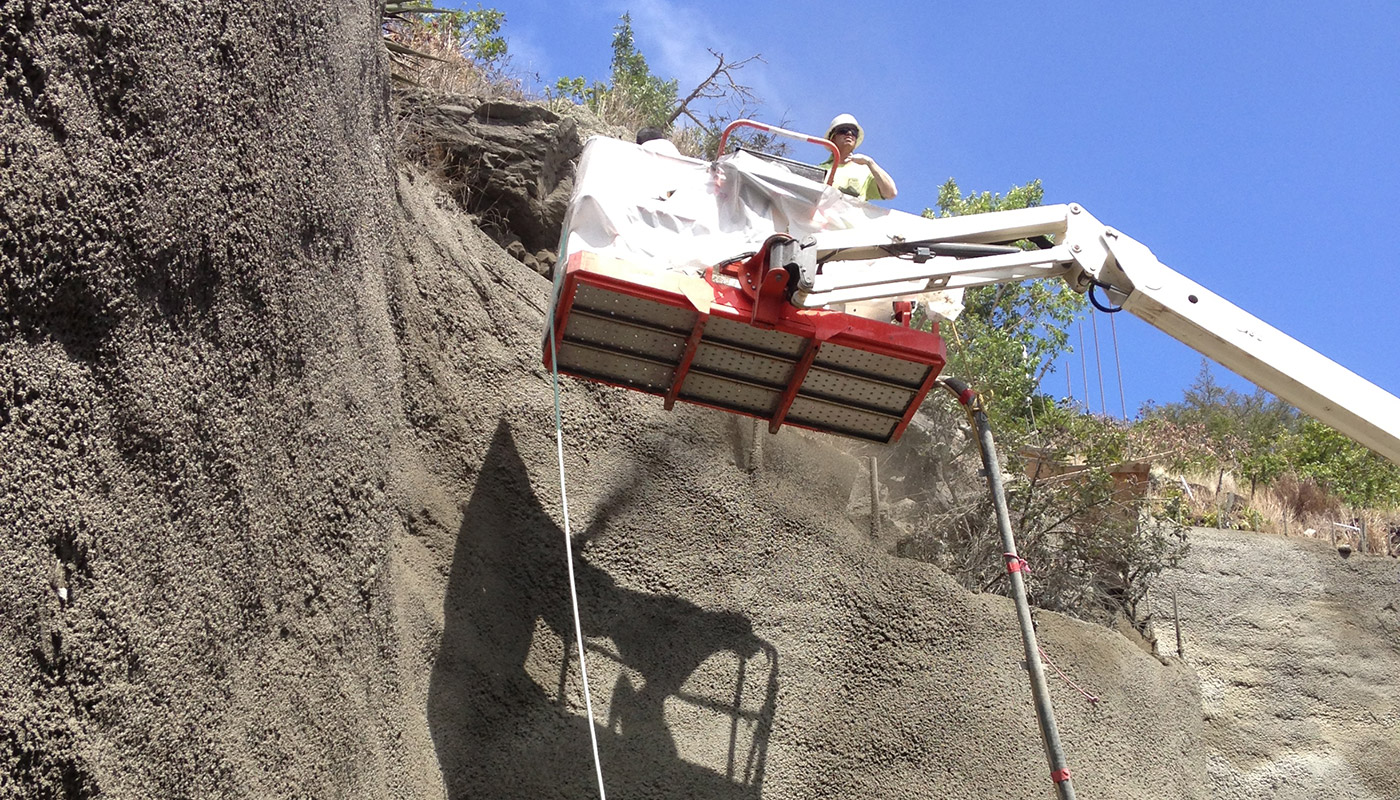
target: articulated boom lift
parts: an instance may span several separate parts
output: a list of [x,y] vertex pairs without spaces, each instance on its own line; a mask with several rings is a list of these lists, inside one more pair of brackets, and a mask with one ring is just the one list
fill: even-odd
[[[1400,400],[1159,262],[1145,245],[1103,224],[1078,205],[1059,205],[932,220],[867,204],[742,150],[710,163],[654,153],[622,141],[597,138],[586,147],[563,237],[556,287],[552,346],[546,341],[546,363],[557,353],[559,371],[660,395],[669,409],[676,399],[767,419],[773,432],[784,423],[886,443],[898,438],[938,376],[946,354],[938,334],[907,328],[911,297],[954,297],[965,287],[1038,278],[1061,278],[1104,311],[1126,310],[1396,463],[1400,463]],[[750,126],[823,145],[821,139],[742,120],[730,127]],[[1026,251],[1012,245],[1026,239],[1041,247]]]
[[[936,289],[959,288],[1033,278],[1061,277],[1078,291],[1086,291],[1100,311],[1126,310],[1394,462],[1400,463],[1400,400],[1160,262],[1145,245],[1100,222],[1078,205],[1069,204],[936,220],[937,238],[898,243],[871,241],[854,230],[813,234],[794,265],[798,278],[791,302],[802,308]],[[1054,243],[1045,249],[967,256],[957,251],[958,245],[1051,239]],[[821,269],[820,265],[859,259],[866,265],[856,275]]]

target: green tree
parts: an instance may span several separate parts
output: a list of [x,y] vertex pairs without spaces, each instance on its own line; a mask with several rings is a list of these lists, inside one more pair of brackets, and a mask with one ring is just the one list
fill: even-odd
[[628,116],[627,123],[634,127],[651,126],[669,128],[677,101],[678,83],[675,79],[665,80],[652,73],[643,54],[638,50],[629,12],[624,13],[613,33],[610,83],[588,83],[584,77],[559,78],[551,95],[583,104],[604,117],[616,117],[619,110],[625,110]]
[[612,45],[613,52],[611,77],[613,90],[621,94],[626,103],[641,114],[646,124],[669,127],[672,117],[672,112],[677,102],[678,83],[676,79],[665,80],[653,75],[642,53],[637,50],[629,13],[624,13],[619,24],[614,30]]
[[1314,481],[1331,495],[1356,508],[1388,509],[1400,506],[1400,468],[1324,424],[1301,414],[1296,408],[1260,389],[1246,394],[1219,384],[1208,362],[1204,360],[1195,381],[1184,391],[1182,401],[1145,409],[1139,430],[1154,428],[1146,437],[1157,442],[1173,442],[1175,467],[1233,471],[1251,482],[1251,491],[1289,475]]
[[495,9],[486,9],[479,4],[473,11],[454,11],[439,16],[432,24],[441,26],[450,32],[459,43],[459,50],[472,61],[488,70],[497,69],[507,56],[507,43],[500,31],[506,20],[505,13]]
[[392,0],[383,4],[383,33],[386,45],[400,66],[411,67],[416,62],[465,63],[482,74],[499,78],[508,56],[506,39],[499,34],[506,18],[504,12],[479,6],[473,10],[443,10],[432,7],[429,3],[412,0]]
[[[950,339],[949,371],[971,382],[989,401],[989,413],[1000,431],[1012,426],[1023,427],[1050,399],[1040,396],[1039,385],[1058,357],[1069,350],[1069,327],[1086,306],[1085,298],[1057,279],[1015,282],[969,289],[964,297],[965,311],[954,324],[945,327],[945,337]],[[1004,195],[984,192],[965,195],[951,178],[940,187],[936,209],[925,209],[925,217],[948,217],[1040,206],[1044,192],[1040,179],[1013,188]]]
[[1290,440],[1287,452],[1287,460],[1299,475],[1313,477],[1327,489],[1354,507],[1379,509],[1400,507],[1400,468],[1321,422],[1307,418],[1296,437]]
[[1248,394],[1220,385],[1209,362],[1202,358],[1200,371],[1180,402],[1148,407],[1143,414],[1144,422],[1159,421],[1192,433],[1173,442],[1175,467],[1233,471],[1251,482],[1251,494],[1262,484],[1271,483],[1290,468],[1286,449],[1303,422],[1300,413],[1287,403],[1260,389]]
[[[682,152],[714,158],[721,131],[731,119],[750,117],[761,102],[749,87],[739,82],[737,73],[751,63],[763,60],[759,54],[732,61],[722,53],[711,50],[715,63],[710,73],[682,97],[678,90],[678,81],[655,75],[637,46],[630,15],[625,13],[613,31],[610,82],[590,82],[583,77],[559,78],[547,94],[550,98],[584,105],[609,123],[630,128],[657,127],[669,132]],[[735,145],[782,154],[787,146],[772,136],[746,131],[735,135]],[[688,120],[691,125],[679,126]]]
[[[948,372],[968,380],[984,398],[1008,477],[1006,491],[1021,554],[1037,566],[1028,583],[1035,604],[1105,622],[1120,613],[1140,625],[1139,604],[1153,578],[1185,552],[1179,524],[1149,521],[1145,496],[1120,489],[1109,467],[1126,459],[1130,441],[1127,424],[1059,406],[1038,390],[1039,381],[1069,347],[1068,328],[1088,303],[1062,281],[1051,279],[980,287],[966,291],[964,312],[956,322],[942,327],[949,349]],[[971,589],[1007,592],[1006,572],[982,479],[971,469],[952,464],[943,473],[964,476],[945,483],[952,497],[946,508],[931,510],[926,531],[902,545],[902,553],[936,562]],[[951,178],[939,190],[937,208],[923,212],[932,218],[1029,208],[1041,204],[1044,190],[1039,179],[1002,194],[984,192],[965,195]],[[977,465],[971,445],[953,458],[964,465]]]

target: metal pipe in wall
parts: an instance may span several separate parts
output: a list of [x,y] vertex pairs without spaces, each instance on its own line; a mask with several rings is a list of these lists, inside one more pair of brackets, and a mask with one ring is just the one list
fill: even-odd
[[1026,593],[1022,570],[1024,563],[1017,553],[992,433],[980,396],[964,382],[954,378],[940,379],[941,384],[956,396],[967,411],[977,432],[982,461],[993,502],[1022,637],[1026,664],[1030,677],[1032,694],[1044,747],[1059,800],[1072,800],[1076,797],[1055,719]]

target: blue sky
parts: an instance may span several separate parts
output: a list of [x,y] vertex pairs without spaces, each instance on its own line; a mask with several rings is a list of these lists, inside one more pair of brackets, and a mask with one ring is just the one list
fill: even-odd
[[[486,5],[502,10],[514,70],[545,85],[562,76],[608,77],[612,28],[630,10],[638,45],[656,75],[676,77],[685,92],[714,66],[707,47],[735,58],[761,53],[765,61],[740,73],[766,101],[760,118],[818,134],[838,111],[856,114],[869,133],[862,148],[897,178],[901,196],[890,205],[914,213],[934,203],[938,186],[953,176],[964,190],[1001,192],[1039,177],[1048,203],[1079,202],[1102,221],[1145,243],[1167,264],[1381,386],[1400,395],[1400,361],[1392,347],[1400,336],[1400,32],[1400,2],[1254,3],[993,2],[963,3],[705,3],[688,0],[504,0]],[[1115,317],[1128,415],[1145,401],[1177,401],[1200,369],[1200,356],[1127,313]],[[1121,414],[1107,318],[1098,314],[1107,412]],[[1085,321],[1091,410],[1102,411],[1090,327]],[[1063,364],[1043,385],[1060,397],[1067,391]],[[1069,365],[1075,397],[1084,402],[1078,354]],[[1216,367],[1224,383],[1247,390],[1250,385]]]

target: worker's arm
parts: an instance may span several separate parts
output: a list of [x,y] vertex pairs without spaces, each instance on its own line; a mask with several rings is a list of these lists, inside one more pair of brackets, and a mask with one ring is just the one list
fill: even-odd
[[876,181],[876,185],[883,200],[893,200],[897,195],[897,187],[892,177],[885,171],[870,157],[859,153],[854,153],[846,160],[852,163],[860,164],[869,168]]

